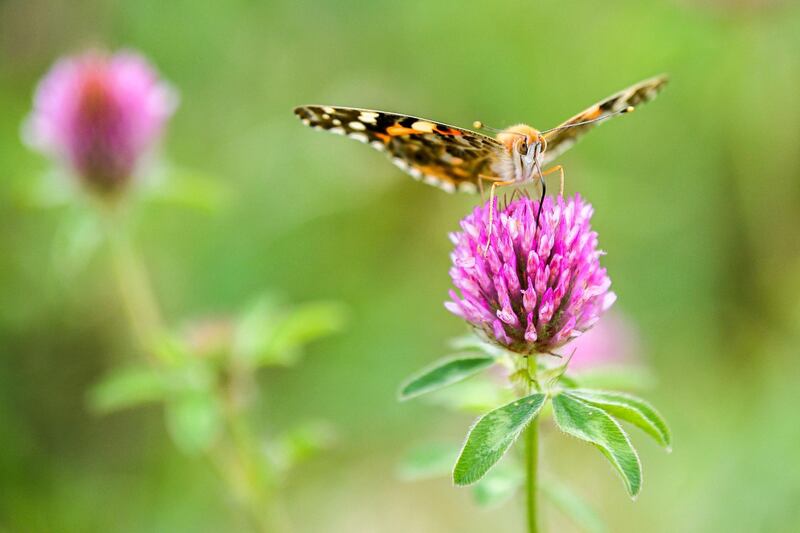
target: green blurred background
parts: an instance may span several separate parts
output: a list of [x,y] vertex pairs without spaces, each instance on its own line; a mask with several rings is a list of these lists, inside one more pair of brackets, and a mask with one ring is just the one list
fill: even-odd
[[[595,221],[621,311],[637,325],[644,357],[658,381],[646,394],[671,422],[676,441],[671,456],[636,434],[644,464],[645,489],[634,504],[598,452],[548,430],[544,437],[543,468],[560,476],[591,502],[613,531],[794,531],[800,522],[799,395],[800,285],[800,10],[796,2],[725,0],[523,2],[338,1],[124,2],[55,0],[2,0],[0,4],[0,527],[12,531],[215,531],[243,528],[206,463],[180,455],[168,439],[158,407],[96,418],[86,410],[85,390],[110,368],[137,356],[104,253],[69,277],[53,247],[65,213],[27,206],[24,193],[50,166],[20,143],[18,132],[36,83],[58,56],[91,46],[132,47],[149,56],[181,93],[181,105],[163,142],[166,158],[227,192],[221,209],[206,210],[154,204],[141,213],[137,236],[169,321],[232,311],[267,290],[295,302],[336,299],[350,306],[352,319],[347,332],[314,345],[301,367],[262,374],[259,424],[268,430],[299,417],[325,418],[339,428],[339,446],[298,469],[283,494],[299,532],[444,532],[521,531],[523,511],[517,502],[482,511],[446,480],[401,484],[392,475],[404,450],[431,437],[460,440],[471,419],[419,403],[397,404],[394,395],[401,378],[445,352],[445,339],[464,331],[464,324],[444,310],[450,245],[446,236],[476,199],[449,195],[414,182],[360,144],[307,130],[290,114],[293,105],[327,103],[401,111],[465,126],[477,119],[498,127],[524,121],[545,129],[625,85],[664,71],[673,81],[654,103],[601,128],[564,156],[568,192],[581,191],[596,207]],[[551,531],[572,531],[574,526],[553,510],[544,517]]]

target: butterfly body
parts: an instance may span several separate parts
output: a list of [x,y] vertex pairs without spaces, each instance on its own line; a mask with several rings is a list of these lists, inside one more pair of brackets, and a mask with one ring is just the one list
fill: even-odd
[[555,158],[573,145],[580,136],[602,120],[629,110],[654,98],[668,80],[664,75],[638,83],[605,99],[571,118],[558,127],[542,132],[524,124],[519,124],[498,132],[495,137],[422,118],[388,112],[355,108],[312,105],[296,107],[294,111],[306,126],[353,138],[387,154],[394,164],[416,179],[449,191],[477,192],[484,180],[499,185],[532,183],[548,173],[542,169]]
[[519,124],[501,131],[496,136],[496,140],[505,148],[502,156],[497,158],[492,167],[499,182],[522,185],[533,182],[537,177],[541,176],[545,153],[546,141],[539,131],[525,124]]

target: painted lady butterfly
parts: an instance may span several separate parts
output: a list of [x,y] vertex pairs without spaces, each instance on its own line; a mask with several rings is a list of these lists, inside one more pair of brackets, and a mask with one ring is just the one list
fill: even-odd
[[[492,183],[492,193],[495,186],[530,183],[542,178],[553,171],[561,170],[563,191],[563,171],[560,166],[542,171],[543,167],[572,146],[579,137],[607,118],[630,111],[640,104],[652,100],[667,82],[667,77],[662,75],[638,83],[599,102],[554,128],[541,132],[524,124],[515,125],[497,133],[495,138],[472,131],[416,117],[386,112],[353,108],[309,105],[293,109],[305,125],[338,134],[366,143],[388,154],[393,163],[416,179],[451,192],[458,190],[473,193],[482,188],[482,179]],[[481,123],[475,122],[476,129],[482,128]]]

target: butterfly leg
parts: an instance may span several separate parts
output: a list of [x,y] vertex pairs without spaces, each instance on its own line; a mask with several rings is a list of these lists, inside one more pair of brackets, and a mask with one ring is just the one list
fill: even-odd
[[563,197],[564,189],[565,173],[562,165],[557,165],[544,171],[541,176],[543,179],[543,177],[555,172],[560,172],[560,190],[559,195]]
[[493,183],[495,182],[502,181],[499,177],[486,175],[482,174],[478,174],[478,180],[477,178],[478,186],[481,198],[481,203],[484,203],[484,187],[483,182],[486,181]]
[[486,244],[485,245],[483,253],[484,257],[488,253],[488,249],[491,242],[491,236],[493,232],[494,212],[494,207],[495,189],[500,186],[506,186],[515,183],[514,179],[507,181],[494,181],[491,186],[489,204],[490,208],[489,215],[489,225]]

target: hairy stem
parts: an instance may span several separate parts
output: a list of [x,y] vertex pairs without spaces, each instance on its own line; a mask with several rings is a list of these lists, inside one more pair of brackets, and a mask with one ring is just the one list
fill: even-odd
[[531,422],[526,432],[526,442],[527,448],[526,453],[527,489],[526,493],[527,515],[527,524],[529,533],[535,533],[538,531],[537,522],[537,479],[538,454],[538,419]]
[[[537,507],[538,441],[538,417],[531,421],[526,431],[526,498],[527,520],[527,529],[528,533],[538,533]],[[536,382],[534,378],[535,374],[535,357],[530,355],[527,359],[527,369],[529,381],[528,388],[529,395],[530,394]]]

